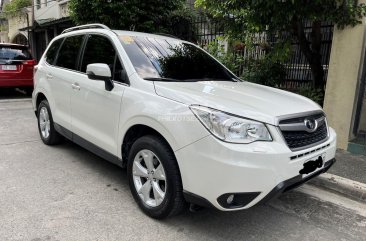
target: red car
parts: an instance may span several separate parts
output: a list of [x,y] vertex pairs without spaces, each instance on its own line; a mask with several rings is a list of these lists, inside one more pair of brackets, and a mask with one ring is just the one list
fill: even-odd
[[32,57],[29,51],[27,46],[15,44],[0,43],[0,87],[18,87],[24,89],[29,95],[33,89],[33,72],[36,61]]

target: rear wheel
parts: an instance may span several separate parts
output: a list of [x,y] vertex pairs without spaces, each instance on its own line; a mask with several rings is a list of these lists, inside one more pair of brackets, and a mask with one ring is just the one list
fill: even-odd
[[59,133],[55,130],[51,111],[47,100],[44,100],[39,104],[37,112],[38,122],[38,127],[41,138],[45,145],[53,145],[57,144],[61,141],[61,137]]
[[133,196],[141,209],[148,215],[153,218],[160,219],[177,214],[182,211],[185,205],[185,201],[183,197],[181,179],[179,169],[174,154],[168,144],[163,139],[156,136],[145,136],[138,139],[132,146],[129,156],[127,169],[130,188]]

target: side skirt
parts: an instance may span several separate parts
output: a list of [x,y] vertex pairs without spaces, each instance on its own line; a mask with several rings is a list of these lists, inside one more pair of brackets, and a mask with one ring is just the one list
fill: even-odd
[[79,136],[75,134],[69,130],[54,122],[54,126],[57,132],[66,138],[77,144],[87,150],[104,159],[120,167],[122,167],[122,160],[116,156],[110,153],[90,142]]

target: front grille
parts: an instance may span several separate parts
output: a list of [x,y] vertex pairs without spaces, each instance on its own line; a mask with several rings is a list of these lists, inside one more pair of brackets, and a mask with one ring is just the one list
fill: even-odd
[[317,113],[315,114],[306,116],[298,117],[291,118],[282,120],[280,121],[280,125],[283,124],[290,124],[299,123],[303,123],[306,118],[311,118],[318,119],[324,117],[324,114],[322,113]]
[[[327,140],[328,134],[328,129],[326,123],[324,114],[316,114],[310,116],[293,118],[280,121],[280,128],[284,138],[288,146],[292,150],[300,150],[323,142]],[[293,125],[297,125],[301,128],[302,124],[305,128],[304,121],[307,118],[311,118],[315,119],[320,120],[318,127],[314,132],[309,132],[305,130],[291,130],[285,130],[284,126]]]

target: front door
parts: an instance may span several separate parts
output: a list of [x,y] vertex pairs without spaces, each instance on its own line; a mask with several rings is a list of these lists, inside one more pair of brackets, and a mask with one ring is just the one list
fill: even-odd
[[[72,120],[72,130],[74,134],[74,139],[80,137],[97,146],[110,154],[117,156],[117,145],[118,127],[122,97],[126,87],[120,80],[120,74],[122,67],[119,57],[112,43],[108,37],[101,35],[89,35],[87,41],[83,57],[81,59],[81,71],[83,74],[74,83],[74,90],[71,98]],[[104,81],[92,80],[87,77],[86,72],[87,65],[93,63],[106,63],[111,69],[112,75],[115,85],[111,91],[106,91]]]

